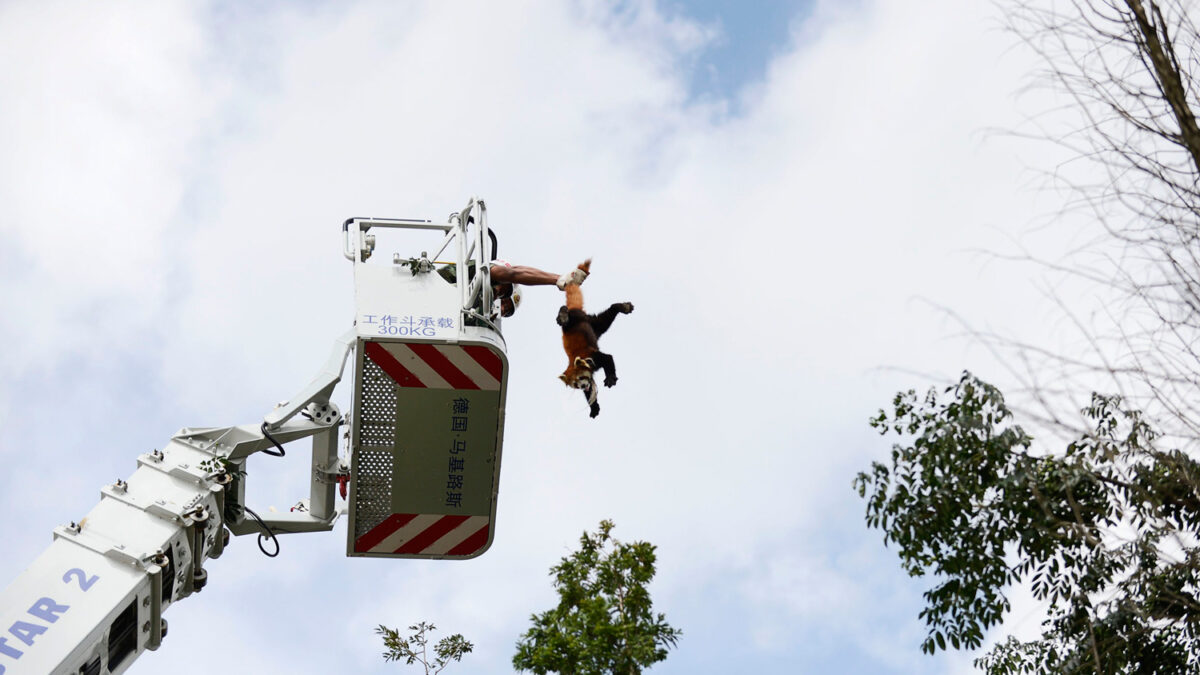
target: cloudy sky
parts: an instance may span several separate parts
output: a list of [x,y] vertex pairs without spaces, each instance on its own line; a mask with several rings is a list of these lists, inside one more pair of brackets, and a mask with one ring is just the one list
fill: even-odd
[[[988,131],[1016,127],[1039,101],[1017,95],[1031,64],[987,2],[886,0],[390,2],[74,2],[11,0],[0,5],[0,459],[1,580],[13,579],[50,541],[51,530],[90,511],[102,485],[133,473],[137,454],[162,447],[180,427],[253,423],[312,378],[354,316],[351,266],[340,255],[340,224],[350,216],[443,218],[474,194],[486,199],[503,257],[559,273],[588,255],[596,260],[585,290],[592,307],[627,299],[637,306],[603,341],[620,366],[621,384],[602,393],[599,419],[556,379],[563,360],[553,317],[562,297],[554,289],[530,289],[520,314],[505,325],[511,371],[496,542],[486,555],[469,563],[346,559],[343,533],[288,537],[275,560],[244,538],[210,566],[210,587],[167,612],[172,630],[159,651],[142,656],[130,672],[210,673],[214,663],[248,672],[395,672],[405,667],[382,662],[373,626],[431,621],[476,643],[475,652],[450,672],[505,673],[529,617],[555,602],[547,571],[604,517],[616,520],[616,536],[659,546],[654,602],[684,637],[654,673],[961,673],[973,655],[920,655],[922,583],[906,578],[877,531],[866,531],[850,479],[889,448],[865,423],[899,388],[923,387],[968,367],[1002,383],[1006,374],[943,311],[950,308],[976,328],[1016,333],[1054,325],[1027,270],[980,255],[1040,236],[1032,227],[1056,199],[1034,188],[1055,159],[1046,147]],[[285,508],[307,493],[305,451],[250,463],[251,506]],[[1021,606],[1008,628],[1036,628],[1036,607]]]

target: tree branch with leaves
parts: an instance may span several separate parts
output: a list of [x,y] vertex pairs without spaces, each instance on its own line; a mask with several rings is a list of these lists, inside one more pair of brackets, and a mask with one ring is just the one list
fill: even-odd
[[604,674],[635,675],[667,657],[667,650],[675,645],[682,633],[667,623],[662,613],[654,614],[648,586],[655,574],[656,547],[644,541],[625,543],[612,537],[613,521],[603,520],[595,533],[583,533],[580,539],[580,549],[550,569],[560,600],[555,608],[531,617],[532,626],[518,642],[512,665],[519,671],[531,671],[540,675],[552,672],[568,675],[597,675]]
[[1060,437],[1042,448],[1018,424],[999,390],[967,374],[942,391],[903,392],[871,422],[881,433],[899,436],[888,463],[876,462],[854,482],[867,504],[867,524],[883,531],[885,543],[896,546],[904,570],[931,581],[920,616],[929,628],[922,649],[981,648],[987,630],[1002,622],[1010,608],[1007,592],[1024,584],[1047,610],[1040,638],[1023,642],[1009,636],[975,663],[993,675],[1025,673],[1200,673],[1200,465],[1192,458],[1200,442],[1200,127],[1196,121],[1200,44],[1192,3],[1181,0],[998,0],[1012,31],[1042,59],[1041,81],[1069,103],[1033,123],[1076,115],[1067,125],[1042,129],[1042,136],[1073,155],[1050,174],[1072,194],[1065,210],[1082,210],[1092,237],[1061,260],[1035,259],[1054,276],[1052,288],[1075,280],[1104,297],[1094,314],[1052,291],[1059,308],[1084,339],[1082,348],[1065,353],[995,335],[983,335],[1019,379],[1023,417]]
[[888,463],[877,462],[855,479],[856,489],[867,501],[867,524],[883,531],[885,544],[894,544],[908,574],[933,580],[920,615],[929,629],[922,651],[981,647],[987,629],[1000,623],[1011,607],[1006,591],[1025,583],[1048,612],[1041,637],[1024,643],[1010,637],[975,662],[991,675],[1027,673],[1200,673],[1200,464],[1181,451],[1158,449],[1159,436],[1138,411],[1127,408],[1120,397],[1095,395],[1083,413],[1093,427],[1059,453],[1034,453],[1032,437],[1015,424],[999,390],[965,372],[957,384],[919,397],[913,390],[896,395],[890,412],[882,411],[870,423],[882,433],[900,436]]
[[376,628],[376,633],[383,638],[385,649],[383,656],[386,661],[399,661],[403,659],[407,665],[419,664],[424,668],[426,675],[436,675],[442,672],[450,662],[460,662],[464,655],[473,651],[474,645],[460,634],[456,634],[443,638],[433,646],[433,656],[429,654],[428,637],[436,628],[435,624],[423,622],[407,627],[411,633],[403,638],[397,630],[381,625]]

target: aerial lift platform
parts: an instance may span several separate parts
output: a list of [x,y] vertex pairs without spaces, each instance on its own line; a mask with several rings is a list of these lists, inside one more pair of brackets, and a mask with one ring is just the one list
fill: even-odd
[[[468,559],[483,554],[493,541],[500,471],[508,365],[498,308],[492,292],[489,261],[495,259],[496,237],[488,228],[485,203],[475,198],[445,221],[351,218],[342,225],[343,253],[354,265],[355,325],[338,339],[323,369],[301,393],[271,410],[261,422],[237,426],[181,429],[163,449],[141,454],[131,477],[102,487],[100,501],[83,519],[55,528],[51,545],[0,596],[0,675],[95,675],[124,672],[143,651],[157,649],[168,630],[163,611],[208,584],[207,560],[219,558],[232,535],[256,534],[264,554],[278,555],[280,534],[329,531],[344,513],[348,519],[346,555],[353,557]],[[282,457],[287,443],[312,438],[310,493],[288,512],[260,515],[247,504],[247,458],[256,452]],[[405,241],[428,240],[408,258],[395,253],[391,261],[372,260],[377,236]],[[330,399],[353,355],[352,411],[345,416]],[[348,421],[348,453],[339,457],[339,433]],[[335,502],[339,488],[349,491],[345,506]]]

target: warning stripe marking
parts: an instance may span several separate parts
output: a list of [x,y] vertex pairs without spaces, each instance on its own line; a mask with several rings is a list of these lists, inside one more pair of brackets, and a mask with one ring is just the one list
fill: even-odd
[[434,345],[422,343],[413,343],[404,345],[427,364],[453,389],[476,389],[480,388],[470,378],[465,375]]
[[498,390],[500,386],[500,380],[469,355],[464,348],[439,346],[438,350],[456,367],[466,376],[470,378],[481,390]]
[[445,516],[416,536],[411,540],[398,548],[393,552],[401,554],[414,554],[423,553],[440,539],[466,521],[468,516]]
[[[490,530],[490,524],[485,523],[482,527],[461,542],[461,543],[447,551],[447,555],[468,555],[482,549],[487,543]],[[464,530],[467,528],[459,528]]]
[[364,349],[364,353],[395,381],[401,386],[408,387],[425,387],[419,378],[400,364],[394,356],[378,342],[367,342]]
[[495,380],[501,381],[503,372],[503,363],[498,355],[490,349],[486,347],[475,345],[465,345],[461,348],[486,370]]
[[478,551],[486,545],[490,528],[490,518],[486,516],[474,516],[431,514],[393,514],[355,541],[355,552],[418,555],[469,555]]
[[393,514],[393,516],[401,516],[405,519],[398,526],[388,523],[388,519],[359,539],[361,540],[380,531],[382,536],[377,537],[377,542],[368,547],[359,548],[356,544],[356,550],[363,551],[391,553],[415,536],[437,521],[441,517],[435,514]]
[[385,349],[395,357],[397,361],[416,376],[420,381],[423,387],[439,389],[451,389],[450,384],[436,372],[437,371],[411,349],[411,345],[400,343],[389,343],[384,345]]
[[409,522],[418,516],[414,514],[391,514],[379,525],[357,539],[355,546],[355,551],[370,551],[380,544],[392,533],[402,528]]
[[364,353],[402,387],[441,389],[498,391],[501,387],[503,372],[503,363],[498,355],[486,347],[474,345],[437,345],[426,343],[375,342],[367,341]]

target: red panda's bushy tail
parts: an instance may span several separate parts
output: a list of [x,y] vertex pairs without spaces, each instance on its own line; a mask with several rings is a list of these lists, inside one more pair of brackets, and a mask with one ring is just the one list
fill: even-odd
[[566,305],[569,310],[576,309],[583,310],[583,299],[580,285],[590,272],[590,266],[592,259],[588,258],[577,266],[577,271],[582,271],[582,275],[577,275],[570,273],[563,278],[574,276],[571,282],[567,283],[562,287],[566,294]]
[[572,284],[565,287],[566,299],[566,306],[568,310],[576,309],[583,310],[583,298],[580,284]]

